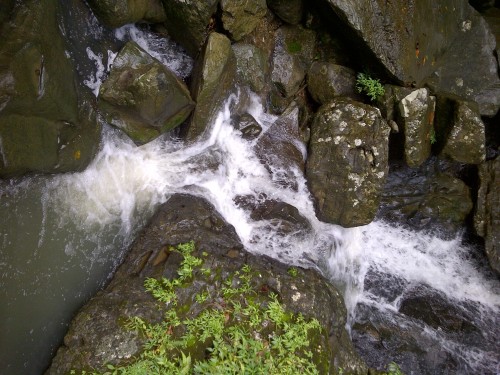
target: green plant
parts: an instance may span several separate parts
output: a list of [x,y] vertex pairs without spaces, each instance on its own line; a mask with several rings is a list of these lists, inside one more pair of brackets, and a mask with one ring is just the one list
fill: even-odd
[[400,368],[399,368],[398,364],[394,362],[390,362],[387,367],[387,375],[404,375]]
[[436,135],[434,127],[432,127],[430,131],[429,137],[430,135],[430,141],[431,145],[435,144],[437,141]]
[[358,92],[366,94],[373,101],[384,95],[385,91],[383,86],[378,79],[371,78],[368,74],[363,73],[359,73],[357,76],[356,87]]
[[298,276],[298,272],[297,268],[293,267],[292,267],[287,270],[287,272],[288,274],[293,277],[297,277]]

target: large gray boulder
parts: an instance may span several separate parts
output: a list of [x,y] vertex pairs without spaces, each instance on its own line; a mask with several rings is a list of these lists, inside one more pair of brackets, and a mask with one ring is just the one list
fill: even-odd
[[152,141],[160,135],[180,125],[189,115],[194,107],[194,103],[191,99],[188,88],[174,73],[133,42],[128,42],[119,53],[115,59],[108,79],[101,85],[99,93],[99,106],[107,122],[125,132],[135,143],[139,145]]
[[[230,279],[246,265],[250,266],[252,295],[260,301],[265,301],[269,292],[275,292],[288,311],[303,314],[306,319],[316,318],[324,328],[324,334],[314,339],[311,344],[321,343],[323,353],[315,360],[322,374],[336,372],[339,367],[354,374],[367,374],[367,368],[355,353],[345,330],[346,312],[342,297],[338,291],[314,270],[296,269],[296,275],[287,272],[288,267],[268,257],[252,255],[244,250],[233,227],[226,223],[211,204],[201,198],[185,195],[174,195],[158,210],[148,226],[138,237],[109,285],[82,308],[72,322],[47,374],[66,374],[72,369],[79,371],[86,369],[105,371],[107,364],[117,366],[126,364],[141,353],[146,339],[136,330],[127,329],[125,324],[130,318],[139,317],[149,323],[160,322],[168,311],[175,309],[183,320],[200,314],[203,310],[228,307],[228,318],[233,313],[222,297],[222,290]],[[144,288],[144,279],[165,277],[171,279],[175,278],[183,256],[170,247],[191,241],[195,243],[194,256],[203,260],[203,268],[206,272],[194,271],[192,279],[176,289],[177,307],[166,303],[158,303]],[[206,350],[212,346],[211,341],[197,340],[185,355],[190,354],[193,361],[205,358]],[[194,300],[193,296],[203,291],[209,291],[208,300],[202,301]],[[170,335],[179,335],[179,328],[172,327]],[[234,320],[226,319],[225,325],[235,324]],[[258,333],[260,337],[267,337],[268,331]]]
[[267,57],[264,51],[255,45],[247,43],[234,43],[232,46],[236,58],[238,79],[242,85],[249,86],[252,91],[259,93],[263,90],[266,84],[266,78],[269,72],[268,62]]
[[364,225],[372,221],[377,211],[381,192],[388,170],[388,137],[390,129],[382,118],[379,110],[371,106],[346,98],[337,98],[319,108],[311,127],[311,137],[309,145],[309,154],[306,167],[306,174],[311,193],[315,201],[317,215],[320,220],[348,227]]
[[477,206],[474,218],[474,224],[477,233],[485,239],[485,249],[491,267],[500,275],[500,180],[500,159],[496,158],[479,165],[479,177],[480,183],[477,200]]
[[164,22],[166,20],[165,13],[161,0],[89,0],[89,4],[92,9],[101,22],[111,28],[117,28],[130,23],[135,23],[140,21],[154,23]]
[[95,98],[91,97],[90,91],[78,85],[75,68],[69,56],[62,32],[58,25],[61,16],[59,2],[55,0],[26,1],[9,10],[8,21],[1,24],[0,35],[0,177],[9,177],[31,172],[57,173],[84,169],[92,159],[97,148],[100,134],[100,128],[96,121]]
[[236,64],[236,60],[235,55],[232,49],[230,40],[226,36],[214,32],[210,34],[203,52],[197,61],[192,75],[191,90],[193,97],[197,104],[189,123],[183,132],[187,141],[194,141],[202,137],[206,129],[215,119],[224,102],[235,88]]
[[[424,82],[432,86],[434,90],[449,91],[472,100],[479,100],[484,89],[499,82],[496,59],[493,53],[495,46],[495,40],[484,20],[465,0],[447,0],[438,2],[431,0],[399,0],[387,2],[381,2],[374,0],[349,1],[341,0],[325,0],[324,3],[333,13],[330,20],[333,24],[340,19],[352,32],[346,33],[351,39],[351,43],[358,46],[359,51],[371,50],[368,55],[373,54],[381,64],[388,75],[402,83],[409,84],[413,83],[420,87]],[[491,107],[487,114],[493,113]]]
[[243,0],[221,0],[222,18],[223,28],[228,31],[233,41],[238,41],[253,31],[262,18],[266,15],[267,9],[265,0],[255,0],[251,1]]

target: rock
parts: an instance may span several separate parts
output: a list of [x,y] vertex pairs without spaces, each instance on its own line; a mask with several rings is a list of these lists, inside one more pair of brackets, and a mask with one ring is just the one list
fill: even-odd
[[435,107],[436,102],[434,97],[430,96],[428,89],[423,88],[413,91],[399,102],[399,112],[401,120],[401,124],[400,129],[403,128],[404,138],[405,160],[409,167],[416,167],[422,164],[431,155],[431,132],[433,131]]
[[473,206],[469,189],[463,182],[441,169],[436,158],[432,158],[418,168],[410,168],[406,166],[391,165],[391,170],[383,190],[380,208],[378,217],[389,221],[401,223],[417,230],[441,228],[453,235],[463,226],[466,218]]
[[175,74],[141,48],[134,42],[128,42],[115,59],[109,77],[101,86],[99,94],[99,106],[103,113],[107,122],[114,126],[123,130],[136,144],[140,145],[151,141],[160,135],[180,125],[189,115],[193,109],[194,103],[191,99],[188,88]]
[[338,98],[320,107],[312,124],[308,158],[306,168],[306,174],[311,193],[314,198],[318,218],[323,221],[349,227],[364,225],[372,221],[377,210],[381,192],[388,170],[388,137],[390,129],[382,118],[379,110],[348,98]]
[[196,62],[192,77],[191,91],[194,99],[197,103],[187,128],[183,129],[183,133],[188,141],[192,141],[196,140],[203,135],[207,126],[210,126],[215,119],[222,105],[235,87],[234,84],[236,72],[236,59],[229,39],[225,36],[215,32],[210,34],[203,53]]
[[431,86],[434,91],[449,91],[472,100],[479,99],[482,91],[489,86],[499,82],[496,59],[493,54],[495,47],[494,39],[483,18],[465,0],[449,0],[438,2],[430,0],[415,1],[410,3],[404,0],[381,2],[374,0],[351,1],[335,0],[322,1],[331,12],[323,14],[331,24],[342,22],[351,29],[348,36],[352,45],[363,54],[360,59],[372,53],[384,67],[387,74],[400,83],[411,84],[421,87],[425,83]]
[[303,0],[267,0],[267,5],[279,18],[287,23],[295,25],[299,24],[301,22],[303,15],[303,9],[304,7]]
[[263,17],[265,16],[267,9],[265,0],[256,0],[252,1],[242,0],[221,0],[222,16],[222,21],[224,29],[230,33],[232,40],[237,41],[241,40],[245,36],[252,32]]
[[474,218],[474,225],[477,233],[485,239],[485,248],[488,259],[491,266],[499,275],[500,273],[500,185],[499,181],[500,173],[500,159],[496,158],[479,165],[478,169],[480,184],[478,192],[476,212]]
[[269,69],[266,56],[261,49],[251,44],[245,43],[234,43],[232,46],[236,59],[238,80],[244,85],[248,85],[252,91],[259,93],[264,89]]
[[192,0],[162,0],[166,15],[166,20],[165,25],[171,38],[182,45],[192,57],[196,57],[200,49],[204,44],[209,33],[212,17],[215,14],[219,0],[208,0],[204,1]]
[[438,93],[437,97],[435,130],[436,134],[437,145],[443,155],[447,156],[454,160],[464,163],[473,164],[479,164],[485,160],[485,128],[476,103],[464,100],[455,96],[442,93]]
[[89,0],[89,4],[92,9],[100,21],[111,28],[117,28],[130,23],[142,22],[157,23],[165,22],[166,19],[165,14],[161,0]]
[[376,100],[376,104],[378,108],[380,108],[382,116],[389,121],[398,121],[400,116],[399,113],[399,104],[401,100],[412,92],[413,90],[409,88],[393,85],[386,84],[384,87],[384,95]]
[[248,113],[244,113],[236,119],[235,124],[235,128],[241,131],[243,139],[251,140],[258,137],[262,131],[262,128],[252,115]]
[[100,128],[96,121],[95,98],[91,97],[89,91],[76,84],[75,68],[71,60],[58,24],[61,20],[61,10],[58,0],[45,0],[20,3],[10,12],[10,21],[2,24],[0,35],[0,177],[9,177],[21,175],[29,172],[53,173],[83,170],[92,159],[96,151],[100,134]]
[[[201,198],[184,195],[174,195],[160,208],[132,246],[125,260],[107,287],[82,308],[70,325],[69,330],[46,375],[67,373],[72,369],[79,371],[90,368],[100,371],[106,370],[106,364],[117,365],[129,363],[131,358],[139,353],[145,340],[141,335],[124,327],[124,322],[133,317],[140,317],[149,323],[159,322],[171,306],[157,303],[144,289],[143,283],[146,277],[176,277],[178,268],[184,256],[170,250],[170,246],[194,240],[196,247],[193,255],[203,260],[203,266],[210,273],[193,272],[193,280],[176,289],[177,306],[183,306],[185,318],[222,304],[218,299],[209,299],[202,303],[195,303],[192,296],[207,289],[212,296],[220,292],[226,279],[247,264],[252,268],[250,285],[255,289],[255,298],[262,299],[271,291],[277,294],[288,310],[294,313],[302,313],[306,319],[316,318],[325,329],[325,335],[318,338],[322,344],[324,354],[318,364],[324,373],[329,373],[339,367],[348,368],[352,373],[365,374],[367,369],[354,352],[345,330],[346,312],[341,294],[313,270],[297,269],[297,277],[287,273],[288,267],[268,257],[249,254],[243,248],[232,226],[228,225],[209,203]],[[196,348],[192,348],[191,354],[196,361]],[[203,345],[210,347],[210,343]]]
[[317,61],[312,64],[307,76],[307,88],[313,99],[320,104],[324,104],[338,96],[348,96],[355,99],[359,99],[359,96],[355,89],[356,81],[356,74],[352,69],[325,61]]

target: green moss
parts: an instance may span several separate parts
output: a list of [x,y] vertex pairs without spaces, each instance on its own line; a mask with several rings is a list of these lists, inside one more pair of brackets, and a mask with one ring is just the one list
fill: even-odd
[[293,54],[301,52],[302,48],[302,46],[300,42],[296,41],[287,41],[286,43],[288,52]]

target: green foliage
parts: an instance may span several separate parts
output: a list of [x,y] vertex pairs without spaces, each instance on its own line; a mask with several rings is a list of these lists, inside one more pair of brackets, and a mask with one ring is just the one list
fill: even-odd
[[317,337],[323,334],[320,324],[316,319],[307,320],[300,314],[295,315],[287,311],[280,302],[276,294],[262,295],[257,292],[252,285],[253,272],[250,266],[246,265],[226,278],[222,288],[209,291],[203,290],[194,297],[196,311],[202,311],[195,316],[186,313],[182,314],[178,302],[176,293],[192,276],[193,271],[201,266],[202,261],[191,254],[194,248],[192,245],[181,245],[172,251],[180,251],[185,257],[179,268],[177,278],[173,280],[163,279],[147,279],[144,286],[159,302],[171,304],[163,321],[156,324],[149,323],[138,317],[134,317],[126,324],[126,328],[140,333],[146,340],[142,352],[133,362],[123,366],[108,365],[104,375],[185,374],[307,374],[319,374],[312,357],[325,351],[318,342]]
[[404,375],[404,374],[399,367],[395,362],[392,362],[388,364],[387,369],[387,375]]
[[360,72],[357,76],[356,87],[358,92],[366,94],[373,101],[384,95],[385,91],[383,86],[378,79],[373,79],[368,75]]
[[293,277],[297,277],[298,276],[298,272],[297,268],[293,267],[292,267],[287,270],[287,272],[288,274]]
[[434,127],[432,127],[430,131],[430,141],[431,145],[436,143],[437,141],[436,135]]
[[296,41],[289,41],[285,44],[287,45],[287,49],[289,53],[297,53],[301,52],[302,48],[302,46],[300,42]]

